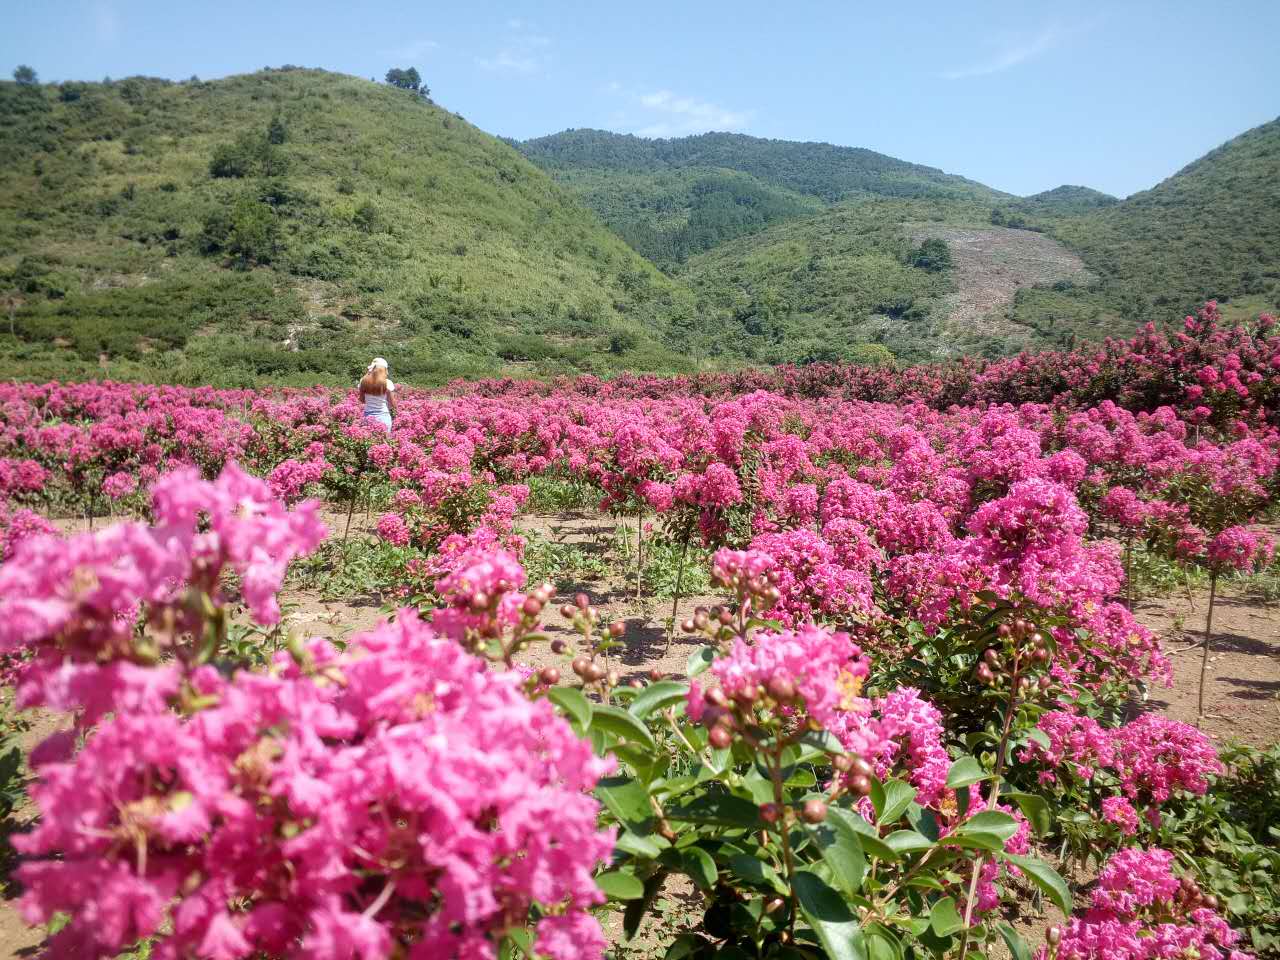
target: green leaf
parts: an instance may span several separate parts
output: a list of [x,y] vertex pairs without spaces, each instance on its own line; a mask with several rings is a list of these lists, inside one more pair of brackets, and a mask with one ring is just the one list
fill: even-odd
[[596,876],[596,885],[612,900],[635,900],[644,896],[644,884],[632,873],[624,871],[612,871]]
[[901,945],[897,938],[885,927],[880,924],[876,923],[868,926],[865,931],[865,939],[869,960],[902,960],[903,954]]
[[883,783],[873,774],[869,777],[870,783],[870,791],[869,795],[878,823],[883,823],[883,812],[886,806],[887,798]]
[[758,806],[750,801],[730,794],[716,793],[695,798],[684,805],[666,810],[667,819],[738,827],[753,828],[760,826]]
[[980,831],[965,832],[961,829],[941,839],[943,844],[978,849],[990,852],[998,852],[1003,851],[1004,841],[998,834]]
[[996,928],[1008,947],[1013,960],[1032,960],[1032,956],[1027,946],[1015,929],[1006,922],[1001,922]]
[[989,775],[973,756],[963,756],[954,762],[951,766],[946,783],[947,788],[955,789],[970,785],[986,779]]
[[896,822],[903,814],[915,796],[917,790],[901,780],[890,780],[884,786],[885,801],[883,810],[880,814],[878,822],[883,826],[888,826]]
[[776,892],[785,894],[787,890],[785,885],[773,867],[757,857],[747,854],[737,854],[729,858],[729,867],[734,874],[754,885],[771,887]]
[[1019,792],[1001,793],[1001,798],[1015,801],[1037,835],[1042,836],[1048,834],[1052,827],[1052,813],[1048,802],[1045,798],[1035,794]]
[[884,838],[884,842],[897,853],[901,855],[928,849],[933,846],[933,842],[921,834],[913,830],[899,830],[891,833]]
[[1016,834],[1018,829],[1018,823],[1013,817],[1006,813],[996,810],[987,810],[978,813],[961,824],[957,833],[978,833],[993,834],[1006,841]]
[[866,859],[860,843],[858,833],[843,820],[838,817],[830,817],[821,827],[814,830],[815,841],[821,849],[823,860],[831,870],[833,880],[846,894],[857,894],[861,888],[866,871]]
[[681,851],[682,860],[685,871],[695,883],[703,890],[708,892],[714,889],[717,880],[718,870],[714,860],[708,852],[700,847],[694,846]]
[[963,920],[958,912],[955,899],[951,897],[945,897],[934,904],[930,912],[929,919],[930,927],[936,936],[947,937],[963,928]]
[[677,936],[668,948],[664,956],[664,960],[684,960],[700,950],[710,942],[695,934],[689,933],[684,933]]
[[856,918],[845,900],[819,877],[811,871],[801,870],[794,874],[794,888],[802,914],[813,930],[831,960],[869,960],[863,936]]
[[622,830],[618,835],[615,845],[617,849],[635,856],[647,859],[655,859],[661,855],[663,847],[652,837],[639,835],[628,830]]
[[689,657],[686,670],[688,677],[692,679],[708,669],[713,661],[715,655],[713,649],[709,647],[702,647]]
[[638,824],[647,824],[654,816],[647,791],[642,784],[628,777],[622,776],[614,776],[599,780],[594,794],[621,823]]
[[1021,869],[1027,876],[1062,912],[1066,916],[1070,916],[1072,900],[1070,892],[1062,877],[1046,863],[1035,858],[1010,854],[1004,854],[1005,859]]
[[667,680],[649,684],[638,693],[628,708],[628,712],[639,720],[643,720],[651,713],[686,699],[689,691],[689,685],[683,682]]
[[859,844],[862,851],[867,856],[892,862],[898,860],[898,854],[879,837],[877,829],[855,812],[832,806],[828,812],[828,823],[840,822],[857,834]]
[[606,704],[593,704],[592,709],[591,729],[605,730],[623,740],[640,743],[650,748],[657,748],[651,732],[642,723],[629,713],[618,707]]
[[589,727],[591,720],[591,707],[590,703],[582,692],[576,688],[556,686],[551,688],[548,692],[547,697],[560,708],[569,718],[573,720],[579,731],[584,731]]

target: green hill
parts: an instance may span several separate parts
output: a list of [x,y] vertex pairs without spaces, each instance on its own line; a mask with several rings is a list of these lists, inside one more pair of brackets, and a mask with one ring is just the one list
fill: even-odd
[[1234,304],[1238,311],[1274,310],[1280,303],[1280,123],[1280,119],[1250,130],[1210,152],[1151,189],[1117,202],[1071,216],[1046,216],[1036,224],[1078,252],[1099,281],[1093,285],[1062,290],[1028,290],[1019,295],[1012,314],[1024,323],[1038,327],[1091,314],[1122,328],[1147,319],[1174,321],[1210,297]]
[[772,362],[865,355],[869,343],[904,359],[928,359],[975,352],[998,354],[1029,347],[1063,344],[1088,331],[1086,325],[1065,325],[1044,335],[1002,315],[1018,288],[1086,281],[1080,261],[1053,239],[1035,232],[992,226],[990,204],[952,199],[875,199],[844,202],[813,216],[784,223],[691,258],[678,276],[691,283],[704,310],[714,312],[751,357]]
[[733,238],[754,233],[778,221],[791,219],[847,199],[882,197],[915,198],[936,197],[993,201],[1007,196],[978,183],[861,148],[765,139],[738,134],[714,133],[671,139],[651,139],[582,128],[514,144],[528,157],[580,197],[637,250],[666,267]]
[[322,71],[285,68],[210,82],[133,78],[108,84],[0,85],[0,294],[7,294],[13,317],[0,333],[0,376],[121,376],[216,383],[348,381],[375,353],[391,357],[398,377],[425,383],[477,372],[680,368],[688,360],[671,346],[693,303],[686,289],[660,274],[554,182],[507,145],[409,91]]

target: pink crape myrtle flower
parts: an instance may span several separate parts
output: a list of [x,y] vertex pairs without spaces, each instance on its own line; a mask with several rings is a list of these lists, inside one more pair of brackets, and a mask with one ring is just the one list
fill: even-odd
[[562,960],[599,960],[605,939],[588,909],[604,900],[592,877],[612,851],[614,833],[597,829],[598,804],[589,792],[613,764],[597,757],[545,700],[529,701],[514,674],[491,671],[404,609],[396,622],[355,638],[345,654],[318,642],[309,649],[320,674],[299,669],[284,654],[270,673],[239,673],[229,680],[204,667],[192,680],[214,705],[185,716],[158,705],[105,719],[72,758],[43,762],[32,795],[42,814],[36,829],[18,841],[24,854],[22,913],[29,923],[46,923],[59,911],[74,917],[50,942],[50,957],[110,957],[138,939],[155,938],[156,956],[268,956],[346,960],[351,957],[496,957],[497,942],[512,924],[523,924],[535,903],[549,916],[537,925],[537,939]]

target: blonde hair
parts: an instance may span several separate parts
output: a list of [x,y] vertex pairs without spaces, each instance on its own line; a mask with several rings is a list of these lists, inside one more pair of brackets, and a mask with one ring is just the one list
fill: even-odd
[[387,393],[388,371],[386,366],[371,365],[369,369],[360,382],[360,393],[370,395],[383,395]]

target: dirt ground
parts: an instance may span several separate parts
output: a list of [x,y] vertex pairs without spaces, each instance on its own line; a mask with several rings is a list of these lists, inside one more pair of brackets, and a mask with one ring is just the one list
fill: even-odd
[[[1222,590],[1215,605],[1213,638],[1207,678],[1207,715],[1202,728],[1219,743],[1232,739],[1259,746],[1280,741],[1280,605]],[[615,579],[564,585],[545,621],[549,635],[569,637],[570,631],[556,609],[581,589],[608,620],[623,619],[629,624],[621,647],[612,657],[625,682],[654,670],[680,677],[698,643],[677,631],[668,643],[669,601],[635,596],[634,582]],[[1152,687],[1145,701],[1135,701],[1134,711],[1155,710],[1182,721],[1195,723],[1207,590],[1195,589],[1188,593],[1143,599],[1134,604],[1137,618],[1161,636],[1173,662],[1173,685]],[[302,627],[310,635],[343,639],[376,625],[381,615],[382,597],[373,596],[326,602],[315,590],[285,590],[285,622]],[[566,514],[521,517],[517,528],[557,542],[578,544],[584,550],[598,549],[612,532],[612,520],[606,517]],[[661,957],[659,942],[680,929],[683,918],[696,910],[696,893],[672,882],[658,917],[648,920],[640,938],[621,953],[628,958]],[[23,925],[11,898],[0,905],[0,957],[34,957],[42,936]],[[1047,921],[1030,912],[1017,924],[1032,947],[1037,946]],[[522,659],[536,668],[553,663],[568,672],[564,659],[540,646]],[[697,605],[720,603],[719,596],[692,596],[681,601],[676,622],[690,616]],[[25,738],[32,744],[56,727],[58,720],[42,716]],[[370,535],[374,519],[357,514],[352,523],[352,536]],[[325,519],[340,537],[346,514],[328,513]],[[615,939],[620,933],[620,921],[615,917],[607,924]]]

